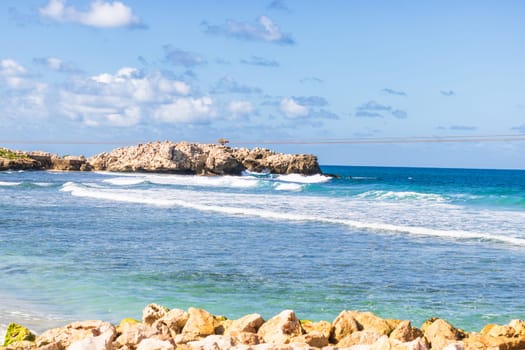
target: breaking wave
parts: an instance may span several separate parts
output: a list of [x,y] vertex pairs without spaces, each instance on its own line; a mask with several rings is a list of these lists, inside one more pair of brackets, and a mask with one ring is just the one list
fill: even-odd
[[[297,199],[285,196],[275,197],[276,201],[288,198],[288,202],[280,203],[278,207],[269,205],[261,208],[257,195],[247,195],[243,197],[239,195],[228,197],[221,196],[213,197],[214,194],[200,192],[196,194],[190,191],[179,191],[163,192],[156,190],[135,190],[92,188],[88,186],[69,182],[62,186],[61,191],[70,193],[74,196],[88,198],[150,205],[165,207],[181,207],[200,211],[217,213],[225,215],[257,217],[272,220],[327,223],[346,226],[367,231],[378,232],[403,233],[414,235],[439,237],[460,240],[483,241],[497,242],[525,247],[525,239],[508,235],[487,233],[457,229],[446,229],[399,223],[372,222],[363,217],[359,220],[349,219],[344,216],[344,211],[330,210],[319,211],[319,207],[295,207]],[[230,198],[229,202],[224,203],[223,198]],[[334,206],[330,202],[328,206]]]

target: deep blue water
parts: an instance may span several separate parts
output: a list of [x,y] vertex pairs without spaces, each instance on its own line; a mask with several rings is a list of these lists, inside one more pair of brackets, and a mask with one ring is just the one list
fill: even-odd
[[74,320],[97,318],[115,322],[124,317],[140,317],[142,308],[151,302],[179,308],[197,306],[233,319],[255,311],[268,318],[284,309],[294,309],[300,318],[333,320],[343,309],[372,311],[382,317],[408,319],[418,325],[431,316],[443,317],[459,327],[478,331],[486,322],[505,323],[514,318],[525,319],[525,273],[525,171],[352,167],[322,167],[325,173],[338,174],[340,178],[285,176],[250,174],[240,177],[204,177],[144,174],[33,172],[0,172],[0,327],[13,320],[29,325],[37,331]]

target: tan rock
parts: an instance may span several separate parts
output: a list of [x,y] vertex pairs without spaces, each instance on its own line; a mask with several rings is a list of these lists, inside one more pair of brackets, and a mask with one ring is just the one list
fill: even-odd
[[226,335],[233,331],[234,332],[244,332],[257,333],[260,327],[264,322],[264,320],[261,315],[257,314],[250,314],[238,319],[233,321],[231,325],[228,328],[225,333]]
[[163,306],[156,304],[153,303],[148,305],[143,309],[142,316],[142,320],[144,324],[151,326],[158,320],[162,318],[168,314],[169,310],[169,309]]
[[235,340],[231,336],[219,335],[211,335],[200,340],[187,343],[187,344],[191,349],[200,350],[207,350],[211,349],[220,350],[228,350],[232,348],[235,344]]
[[304,322],[303,321],[302,326],[304,330],[307,334],[313,332],[318,332],[322,334],[329,340],[332,329],[332,325],[330,322],[326,321],[320,321],[318,322]]
[[119,334],[114,343],[114,348],[120,349],[126,346],[130,348],[135,348],[144,339],[152,337],[158,333],[157,329],[147,325],[143,323],[135,323],[128,322],[119,324],[118,330]]
[[173,350],[176,348],[175,347],[171,342],[167,340],[163,340],[155,338],[146,338],[148,339],[143,339],[138,345],[136,349],[139,350]]
[[423,332],[417,328],[413,327],[412,326],[410,321],[406,320],[399,323],[395,329],[390,333],[390,339],[394,339],[398,340],[403,343],[409,342],[414,340],[418,338],[423,338]]
[[374,343],[370,345],[370,350],[390,350],[392,347],[391,343],[387,335],[381,335]]
[[171,336],[172,338],[181,333],[189,318],[189,314],[183,310],[179,309],[172,309],[167,313],[159,319],[153,323],[153,328],[157,329],[159,333]]
[[70,344],[67,350],[112,350],[112,343],[115,336],[116,332],[114,327],[106,330],[98,336],[90,335],[89,337],[79,340]]
[[193,308],[189,308],[188,311],[189,316],[187,321],[181,333],[183,334],[186,340],[198,340],[199,338],[214,334],[217,326],[218,327],[220,323],[220,319],[211,314],[205,310],[201,309]]
[[496,337],[492,337],[484,334],[473,333],[463,340],[465,350],[480,350],[484,349],[505,350],[520,350],[525,349],[525,339],[521,338]]
[[97,337],[103,335],[110,338],[114,338],[116,331],[114,326],[107,322],[99,321],[83,321],[81,322],[76,322],[69,324],[64,327],[52,329],[46,331],[36,338],[36,343],[39,348],[51,344],[56,343],[60,349],[65,349],[73,343],[86,338]]
[[256,333],[248,332],[236,331],[234,330],[230,332],[229,331],[228,335],[234,338],[236,343],[239,344],[252,345],[256,345],[260,343],[260,341],[259,337]]
[[400,342],[394,339],[391,339],[391,350],[428,350],[427,344],[426,343],[423,338],[417,338],[413,340],[408,342]]
[[0,349],[11,350],[33,350],[37,349],[35,342],[31,341],[23,340],[21,341],[16,341],[10,344],[5,347],[0,346]]
[[448,344],[443,350],[464,350],[464,344],[461,340],[461,342],[456,342]]
[[440,350],[446,347],[448,344],[457,342],[465,337],[465,334],[461,331],[452,326],[451,324],[446,321],[442,319],[435,319],[434,321],[425,326],[424,334],[426,339],[430,345],[431,348]]
[[122,171],[165,172],[183,174],[214,175],[240,175],[243,170],[261,171],[267,170],[273,173],[285,174],[290,173],[299,173],[308,175],[321,173],[316,157],[312,155],[300,155],[280,154],[264,149],[249,150],[232,148],[221,145],[207,144],[199,144],[184,142],[176,143],[165,141],[167,142],[157,142],[116,149],[110,152],[104,152],[88,159],[88,164],[95,170]]
[[488,324],[482,329],[480,333],[483,334],[494,337],[500,337],[498,336],[509,337],[513,337],[516,335],[516,331],[512,326],[508,325],[504,325]]
[[376,332],[372,331],[358,331],[350,334],[341,339],[337,344],[337,347],[342,348],[347,348],[356,345],[371,345],[375,343],[382,335]]
[[396,323],[389,320],[383,319],[370,312],[354,312],[354,317],[361,326],[363,330],[368,330],[373,331],[381,335],[387,335],[387,336],[391,333],[394,328]]
[[336,344],[342,339],[347,336],[355,332],[362,330],[362,328],[359,324],[355,318],[355,312],[344,310],[337,316],[332,325],[332,331],[330,337],[330,342]]
[[525,338],[525,321],[517,319],[513,319],[515,320],[511,320],[508,325],[514,328],[516,336],[523,338]]
[[266,343],[279,344],[288,344],[293,337],[301,335],[303,331],[302,327],[294,312],[291,310],[285,310],[275,316],[263,324],[259,329],[257,333],[262,341]]
[[329,343],[328,338],[326,335],[321,332],[316,331],[312,331],[302,335],[295,337],[293,337],[290,342],[294,344],[299,343],[306,344],[312,347],[321,348],[326,347]]

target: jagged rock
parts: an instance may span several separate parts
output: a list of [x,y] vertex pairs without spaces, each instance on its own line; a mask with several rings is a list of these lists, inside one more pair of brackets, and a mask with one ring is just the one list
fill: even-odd
[[517,319],[513,319],[515,320],[511,320],[508,325],[514,328],[516,336],[523,338],[525,338],[525,321]]
[[301,335],[303,331],[301,324],[292,310],[285,310],[275,316],[263,324],[259,329],[257,333],[262,341],[266,343],[279,344],[288,344],[293,337]]
[[97,335],[96,331],[91,335],[85,338],[72,343],[66,350],[112,350],[112,342],[115,337],[116,333],[115,329],[112,325],[111,327],[106,327],[100,328],[101,333]]
[[66,171],[80,171],[82,167],[84,170],[88,170],[90,166],[86,164],[86,158],[82,156],[77,157],[75,156],[66,156],[62,158],[52,154],[51,159],[51,169],[55,170]]
[[175,346],[168,340],[164,340],[155,338],[146,338],[148,339],[143,339],[138,345],[136,349],[139,350],[174,350]]
[[232,321],[228,327],[226,327],[224,334],[233,337],[236,341],[238,343],[250,345],[254,345],[259,344],[259,336],[256,334],[260,327],[264,322],[263,318],[258,314],[250,314],[238,319]]
[[390,343],[391,345],[390,349],[393,350],[428,350],[428,347],[426,342],[421,338],[417,338],[409,342],[403,342],[405,343],[399,342],[400,341],[394,339],[390,339]]
[[413,327],[412,326],[410,321],[406,320],[399,323],[397,327],[390,333],[390,339],[395,339],[400,341],[403,343],[412,341],[418,338],[423,338],[423,332],[417,328]]
[[350,334],[341,339],[336,345],[340,348],[347,348],[351,347],[355,345],[371,345],[378,341],[378,340],[382,335],[376,332],[372,331],[357,331]]
[[345,337],[357,331],[362,330],[362,325],[361,327],[355,318],[355,312],[344,310],[337,316],[332,325],[332,331],[330,337],[330,342],[335,344]]
[[383,319],[377,316],[371,312],[358,312],[354,311],[353,316],[360,326],[361,329],[373,331],[381,335],[389,335],[396,326],[398,325],[399,321],[395,320],[389,320]]
[[304,330],[308,335],[308,333],[317,332],[323,334],[329,340],[332,329],[332,325],[330,322],[326,321],[320,321],[318,322],[302,322],[302,326]]
[[504,337],[493,337],[483,334],[470,334],[469,337],[463,340],[465,350],[478,350],[487,349],[510,350],[520,350],[525,349],[525,339],[513,337],[514,338]]
[[312,331],[305,334],[295,337],[292,338],[291,343],[298,344],[296,343],[304,344],[308,344],[308,345],[313,347],[320,348],[327,346],[329,344],[328,337],[324,334],[321,332],[316,331]]
[[205,310],[190,307],[188,310],[189,317],[181,333],[184,337],[184,340],[189,341],[197,340],[200,338],[215,334],[217,328],[220,324],[220,318],[216,317]]
[[200,340],[187,343],[192,349],[201,349],[206,350],[210,349],[223,350],[231,349],[235,345],[235,341],[233,337],[222,335],[212,335]]
[[19,158],[15,159],[5,158],[0,155],[0,171],[11,170],[37,170],[42,169],[41,164],[37,161],[33,159],[29,158]]
[[228,328],[225,333],[227,335],[233,331],[240,332],[244,332],[257,333],[260,327],[264,323],[264,319],[258,314],[250,314],[238,319],[233,321],[231,325]]
[[135,348],[144,339],[148,339],[159,333],[156,329],[143,323],[136,323],[130,322],[122,323],[122,321],[118,328],[118,336],[114,342],[113,345],[114,348],[119,349],[125,347],[125,346]]
[[466,335],[461,331],[452,326],[451,324],[444,320],[439,318],[434,320],[430,324],[425,325],[424,329],[424,335],[429,344],[432,349],[442,349],[449,344],[462,340]]
[[153,303],[148,305],[143,309],[142,316],[142,320],[144,324],[151,326],[158,320],[162,318],[168,314],[169,310],[169,309],[163,306],[156,304]]
[[444,347],[443,350],[464,350],[464,343],[462,342],[454,342],[456,343],[451,343]]
[[189,314],[183,310],[179,309],[173,309],[153,323],[153,328],[157,329],[160,334],[168,335],[174,338],[178,333],[179,335],[186,324],[189,318]]
[[46,331],[36,338],[36,343],[39,348],[43,346],[50,345],[54,348],[55,344],[59,349],[65,349],[73,343],[86,338],[104,335],[108,337],[114,337],[116,333],[115,327],[108,322],[100,321],[85,321],[81,322],[76,322],[69,324],[64,327],[52,329]]
[[298,173],[308,175],[321,173],[316,157],[311,155],[293,155],[276,153],[266,149],[255,149],[251,151],[246,149],[236,149],[221,145],[207,144],[197,144],[185,142],[175,143],[166,141],[162,142],[151,143],[116,149],[108,153],[104,152],[88,159],[88,163],[96,170],[128,172],[132,171],[155,172],[164,172],[180,174],[215,175],[240,175],[243,170],[260,171],[267,171],[279,174]]
[[513,337],[516,335],[516,331],[512,326],[506,325],[501,326],[501,325],[492,324],[488,324],[482,329],[480,333],[483,334],[494,337],[500,337],[498,336],[509,337]]

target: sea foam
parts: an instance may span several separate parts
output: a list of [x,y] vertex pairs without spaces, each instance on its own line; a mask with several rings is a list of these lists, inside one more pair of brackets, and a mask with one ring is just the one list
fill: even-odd
[[307,176],[298,174],[290,174],[286,175],[280,175],[276,178],[278,181],[298,183],[307,184],[323,183],[327,182],[331,180],[331,178],[327,176],[319,174]]
[[[74,196],[105,200],[142,204],[164,207],[181,207],[206,212],[211,212],[226,215],[256,217],[271,220],[314,222],[342,225],[370,232],[385,232],[437,237],[458,240],[464,240],[480,242],[486,241],[497,242],[525,247],[525,239],[509,234],[487,233],[469,230],[422,226],[416,220],[420,215],[416,212],[412,222],[408,220],[393,223],[392,218],[396,216],[396,211],[390,211],[389,207],[378,207],[374,209],[378,212],[385,211],[390,214],[382,216],[388,223],[377,220],[370,220],[367,215],[370,208],[366,209],[359,219],[350,219],[345,216],[345,211],[337,208],[343,202],[333,201],[325,201],[321,198],[307,197],[297,198],[285,195],[281,196],[276,195],[272,197],[274,204],[268,204],[267,197],[254,194],[221,194],[202,192],[172,190],[168,191],[152,190],[127,190],[95,188],[70,182],[63,185],[61,191],[69,192]],[[450,204],[435,208],[437,216],[438,212],[447,219],[446,214],[453,214],[454,207]],[[426,223],[435,225],[428,217]],[[461,222],[462,216],[455,219]],[[406,212],[407,208],[402,208],[402,212]],[[479,218],[486,214],[480,213]],[[498,214],[505,216],[502,212]]]
[[0,181],[0,186],[8,187],[11,186],[17,186],[21,184],[21,182],[10,182]]
[[376,190],[374,191],[368,191],[360,194],[355,197],[359,198],[374,199],[390,201],[407,200],[422,201],[443,202],[447,199],[441,195],[430,193],[422,193],[411,191],[390,191]]

